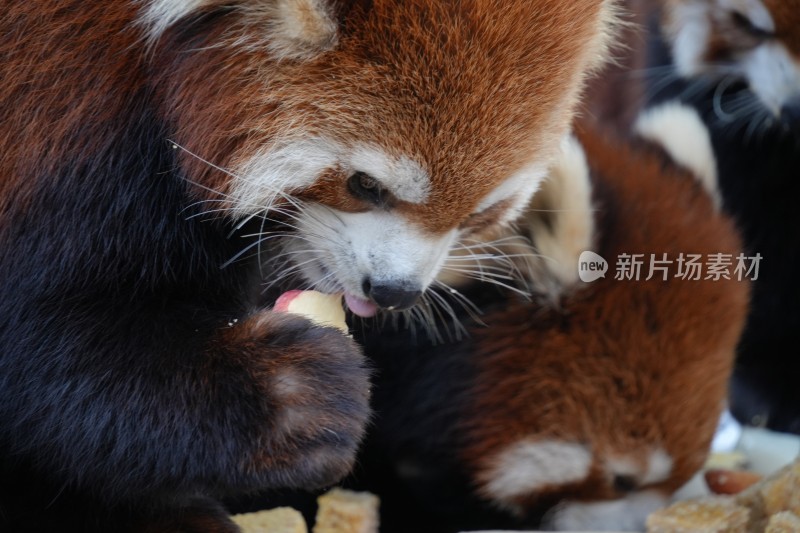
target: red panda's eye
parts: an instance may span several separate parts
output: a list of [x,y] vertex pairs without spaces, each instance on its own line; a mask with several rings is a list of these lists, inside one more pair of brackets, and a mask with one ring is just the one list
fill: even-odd
[[371,176],[363,172],[355,172],[348,180],[347,184],[349,192],[358,199],[371,203],[378,206],[386,206],[388,199],[388,194],[377,180]]
[[735,27],[753,37],[760,39],[767,39],[774,36],[774,34],[755,25],[750,18],[738,11],[731,11],[731,19]]

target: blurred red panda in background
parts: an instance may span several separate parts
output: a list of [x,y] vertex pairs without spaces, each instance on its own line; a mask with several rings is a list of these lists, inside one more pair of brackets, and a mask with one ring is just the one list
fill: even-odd
[[115,1],[35,0],[6,3],[0,30],[0,370],[0,530],[235,530],[214,499],[267,488],[328,486],[349,472],[369,414],[368,372],[359,348],[345,334],[269,309],[272,292],[305,287],[344,295],[352,312],[363,316],[412,306],[429,287],[454,244],[467,235],[513,220],[536,190],[569,127],[585,75],[603,61],[615,12],[611,0],[402,1],[378,0],[119,0]]
[[743,235],[747,254],[762,256],[758,279],[753,284],[752,305],[739,349],[731,390],[731,411],[743,423],[800,434],[800,392],[793,377],[800,372],[796,346],[800,343],[800,293],[796,272],[800,257],[800,218],[794,201],[800,191],[800,0],[668,0],[660,1],[648,64],[654,74],[648,77],[647,100],[651,106],[670,99],[678,99],[696,108],[710,132],[717,163],[717,186],[724,209],[733,216]]
[[800,165],[800,3],[796,0],[626,0],[623,4],[624,20],[636,22],[626,26],[624,40],[613,51],[618,60],[592,81],[585,108],[588,115],[604,125],[613,124],[620,135],[629,136],[639,111],[674,99],[694,107],[709,130],[716,159],[716,184],[724,210],[733,216],[743,236],[747,254],[763,256],[758,277],[754,282],[749,320],[739,346],[730,399],[732,412],[741,423],[800,434],[800,393],[792,377],[800,372],[800,362],[795,348],[800,342],[800,287],[796,282],[796,266],[800,260],[800,220],[793,199],[800,195],[800,182],[797,178]]

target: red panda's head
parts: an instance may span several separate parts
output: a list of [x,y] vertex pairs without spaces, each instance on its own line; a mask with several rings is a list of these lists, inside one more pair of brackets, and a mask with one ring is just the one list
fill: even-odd
[[537,187],[569,124],[584,76],[603,57],[614,9],[610,0],[403,1],[263,0],[148,0],[143,2],[138,20],[148,38],[175,144],[186,148],[181,160],[190,179],[202,185],[197,194],[219,201],[237,217],[288,214],[291,231],[282,248],[306,282],[328,292],[344,292],[353,311],[366,316],[381,308],[406,308],[430,285],[453,243],[476,229],[512,220]]
[[[598,130],[579,123],[578,140],[567,141],[542,188],[519,221],[518,228],[531,236],[533,269],[519,268],[533,290],[549,297],[534,303],[511,298],[480,316],[487,327],[473,327],[470,344],[477,370],[463,414],[464,446],[460,453],[480,497],[526,521],[544,514],[545,530],[644,531],[647,516],[661,506],[704,465],[726,396],[728,382],[749,304],[749,281],[734,273],[716,280],[706,272],[691,281],[678,277],[683,252],[709,258],[718,253],[737,261],[743,244],[732,220],[720,211],[715,161],[709,132],[695,109],[672,103],[649,110],[638,118],[634,142],[621,144]],[[591,279],[580,275],[585,251],[595,251],[607,268]],[[619,275],[627,254],[639,254],[643,261],[642,271],[629,279]],[[667,259],[669,274],[652,269],[655,261]]]
[[745,82],[763,105],[775,116],[794,126],[800,123],[800,0],[665,0],[663,24],[666,36],[671,46],[673,58],[679,74],[688,78],[709,77],[726,83],[740,80]]

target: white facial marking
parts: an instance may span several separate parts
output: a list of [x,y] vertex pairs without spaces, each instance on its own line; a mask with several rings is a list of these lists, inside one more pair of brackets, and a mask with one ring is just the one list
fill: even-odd
[[491,460],[491,465],[484,477],[488,480],[485,484],[485,491],[494,499],[501,503],[514,503],[507,501],[522,496],[526,496],[553,485],[560,485],[580,481],[586,478],[592,465],[592,455],[585,445],[555,440],[540,441],[529,439],[519,442],[507,448]]
[[613,476],[630,476],[637,480],[637,485],[642,472],[642,466],[636,462],[633,458],[620,455],[607,458],[606,463],[607,471]]
[[202,6],[206,0],[138,0],[143,6],[139,18],[140,23],[146,27],[148,32],[148,40],[152,41],[158,39],[164,31],[177,21],[193,12]]
[[544,526],[549,529],[564,531],[568,530],[577,531],[585,530],[598,531],[644,531],[647,517],[652,513],[664,507],[668,502],[667,496],[655,491],[645,491],[631,494],[623,498],[616,500],[587,503],[579,502],[565,502],[553,509],[544,520]]
[[662,482],[668,479],[672,473],[673,461],[667,452],[660,448],[649,451],[644,463],[632,457],[621,455],[609,457],[606,462],[606,466],[610,475],[615,476],[629,476],[635,478],[638,485],[644,486]]
[[782,44],[777,42],[769,42],[761,45],[748,54],[742,61],[742,68],[752,90],[760,99],[776,116],[780,115],[781,107],[794,97],[800,97],[800,64]]
[[[317,205],[309,205],[302,210],[293,224],[298,228],[301,238],[290,240],[288,245],[297,265],[310,261],[302,267],[305,277],[313,283],[325,278],[321,289],[343,291],[363,298],[362,283],[365,278],[369,278],[372,284],[404,284],[411,290],[423,290],[428,287],[440,269],[456,237],[456,230],[433,237],[418,230],[404,218],[391,212],[378,210],[362,213],[345,213]],[[320,269],[317,261],[323,261],[324,270]]]
[[329,138],[318,136],[281,141],[268,147],[233,172],[235,176],[230,193],[235,209],[241,214],[248,214],[272,205],[284,194],[288,194],[311,186],[326,169],[339,168],[345,175],[360,171],[373,177],[400,199],[414,203],[421,203],[426,200],[430,190],[430,178],[420,165],[406,156],[392,157],[377,147],[364,145],[349,148]]
[[401,200],[417,204],[425,202],[430,192],[431,185],[428,173],[415,161],[405,156],[394,158],[388,155],[379,148],[365,145],[354,147],[346,162],[351,172],[359,171],[367,173],[389,189],[395,196]]
[[304,139],[285,140],[264,150],[261,154],[257,155],[233,173],[237,177],[232,180],[231,189],[229,193],[235,209],[241,215],[257,212],[274,204],[282,195],[306,188],[313,184],[325,170],[336,166],[344,152],[344,148],[339,144],[324,137],[309,137]]
[[647,468],[640,482],[645,485],[653,484],[665,481],[669,478],[672,472],[673,464],[673,460],[665,450],[659,448],[651,452],[647,461]]
[[[272,0],[273,3],[262,3],[248,9],[258,15],[260,11],[265,12],[269,18],[267,46],[279,60],[311,58],[320,53],[334,48],[338,42],[337,23],[325,0]],[[253,43],[254,48],[260,44],[257,38]]]
[[718,0],[719,6],[726,10],[733,12],[734,11],[746,16],[754,26],[766,32],[773,33],[776,29],[774,21],[769,11],[760,0]]
[[694,108],[675,102],[671,102],[648,110],[638,117],[634,129],[641,137],[661,146],[673,160],[693,173],[711,196],[717,208],[721,207],[721,198],[718,186],[717,163],[709,131]]
[[402,217],[384,211],[372,211],[364,213],[340,213],[339,216],[344,223],[343,235],[350,243],[355,265],[362,273],[362,277],[368,275],[374,284],[383,282],[406,281],[417,282],[417,288],[425,288],[431,283],[447,256],[456,235],[455,230],[440,236],[429,236],[418,230]]
[[499,222],[504,223],[515,219],[522,211],[529,201],[531,197],[538,189],[547,174],[548,164],[537,161],[528,165],[508,178],[502,184],[487,195],[479,204],[476,212],[482,211],[502,201],[511,200],[512,204]]
[[684,2],[674,6],[671,13],[671,18],[668,25],[668,30],[673,36],[673,44],[672,48],[673,58],[677,71],[682,75],[688,77],[694,76],[703,72],[703,58],[710,35],[708,13],[709,5],[701,2]]

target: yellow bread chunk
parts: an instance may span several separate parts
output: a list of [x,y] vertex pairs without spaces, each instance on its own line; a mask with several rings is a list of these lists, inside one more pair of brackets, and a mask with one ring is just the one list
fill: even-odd
[[334,295],[326,294],[316,291],[289,291],[280,297],[276,303],[275,310],[298,314],[303,316],[315,323],[324,326],[334,327],[348,334],[349,329],[346,323],[344,310],[341,295]]
[[784,511],[790,511],[796,514],[800,515],[800,461],[799,461],[780,471],[780,475],[770,480],[761,487],[760,491],[764,504],[764,509],[767,515],[772,515]]
[[372,494],[364,492],[354,492],[336,488],[318,498],[318,508],[315,525],[312,530],[313,533],[377,533],[379,525],[379,498]]
[[243,533],[307,533],[307,527],[304,519],[301,513],[289,507],[283,507],[270,510],[236,515],[231,518],[241,529]]
[[760,482],[748,488],[736,497],[737,504],[750,508],[754,524],[765,523],[770,516],[785,511],[789,511],[800,517],[800,459],[774,473]]
[[707,499],[691,500],[678,502],[665,509],[656,512],[650,515],[647,520],[647,533],[747,533],[750,513],[747,508],[735,504],[733,500],[722,498],[709,498]]
[[800,517],[789,511],[785,511],[772,515],[770,518],[766,528],[765,533],[796,533],[800,532]]

